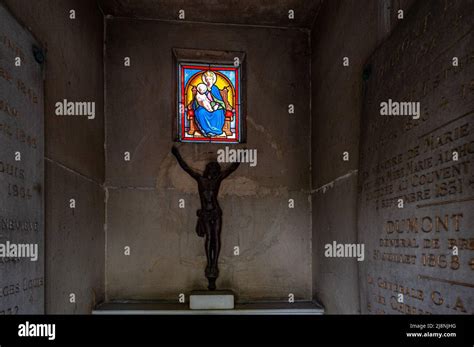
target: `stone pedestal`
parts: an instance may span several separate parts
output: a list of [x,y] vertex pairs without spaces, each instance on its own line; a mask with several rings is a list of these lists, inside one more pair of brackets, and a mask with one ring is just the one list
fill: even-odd
[[213,309],[215,310],[234,309],[234,294],[230,291],[193,291],[190,295],[190,310],[206,310]]

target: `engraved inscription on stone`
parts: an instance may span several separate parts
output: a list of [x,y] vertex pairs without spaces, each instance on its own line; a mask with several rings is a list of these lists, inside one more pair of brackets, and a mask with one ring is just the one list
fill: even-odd
[[[43,179],[44,174],[43,159],[43,74],[41,65],[36,62],[33,55],[33,46],[40,47],[32,35],[18,23],[4,7],[0,5],[0,252],[0,314],[44,314],[44,272]],[[29,254],[24,247],[21,252],[13,249],[18,245],[37,246],[37,259],[33,261],[34,257],[24,257]]]
[[[366,245],[366,260],[360,266],[361,305],[363,313],[386,314],[474,314],[474,28],[471,20],[474,15],[474,2],[429,1],[416,3],[404,23],[375,53],[369,61],[373,72],[366,85],[362,123],[358,213],[358,230],[360,242]],[[420,102],[421,118],[380,115],[380,103],[390,99],[402,102],[409,101]],[[459,66],[453,66],[452,59],[459,56]]]

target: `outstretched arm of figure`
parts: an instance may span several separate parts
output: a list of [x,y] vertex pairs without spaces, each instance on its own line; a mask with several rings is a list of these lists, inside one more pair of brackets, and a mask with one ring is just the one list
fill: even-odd
[[195,179],[198,179],[200,176],[200,174],[192,169],[187,164],[183,159],[180,154],[178,148],[175,146],[173,146],[172,149],[172,153],[176,158],[178,162],[182,169],[188,173],[189,175]]
[[233,163],[226,169],[222,171],[220,176],[221,180],[225,179],[227,177],[239,167],[240,163],[241,162],[236,162],[234,163]]

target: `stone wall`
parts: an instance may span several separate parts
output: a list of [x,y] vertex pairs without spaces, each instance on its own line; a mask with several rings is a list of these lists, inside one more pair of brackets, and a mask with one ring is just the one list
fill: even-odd
[[[0,314],[40,314],[44,312],[44,183],[43,92],[43,66],[40,59],[35,59],[34,48],[38,50],[39,44],[29,31],[24,29],[4,6],[0,4],[0,181]],[[26,245],[27,252],[22,251]]]
[[[195,182],[180,169],[170,152],[172,144],[172,125],[175,119],[175,96],[172,88],[173,48],[186,48],[245,52],[247,79],[247,144],[239,146],[259,150],[256,168],[244,164],[222,184],[219,201],[223,209],[223,227],[219,287],[233,289],[241,300],[287,300],[289,293],[293,293],[296,300],[309,300],[311,296],[311,262],[309,182],[309,163],[310,123],[309,32],[300,30],[109,18],[107,22],[106,71],[106,136],[107,238],[106,283],[108,299],[150,299],[177,300],[178,294],[206,287],[204,242],[195,233],[196,214],[199,204]],[[221,145],[197,144],[183,144],[180,148],[185,159],[195,168],[202,169],[207,161],[216,158],[216,151]],[[295,104],[296,114],[288,115],[288,104]],[[131,67],[124,67],[124,57],[130,57]],[[179,199],[185,199],[185,209],[179,209]],[[240,246],[240,256],[234,256],[234,246]],[[131,160],[127,162],[123,158],[126,151],[130,152]],[[130,246],[130,256],[123,255],[125,246]],[[295,208],[289,208],[289,199],[295,199]]]
[[[44,91],[45,147],[45,279],[46,313],[89,313],[96,302],[104,299],[104,192],[102,186],[104,178],[103,74],[103,17],[95,1],[73,0],[36,1],[22,0],[4,0],[5,4],[11,11],[40,41],[46,52]],[[96,117],[92,120],[82,117],[55,116],[55,103],[63,100],[96,102]],[[76,209],[69,209],[70,198],[76,199]],[[73,292],[77,298],[75,304],[69,302],[69,296]],[[72,20],[69,16],[71,8],[76,11],[76,19]]]
[[[474,90],[473,86],[474,66],[474,1],[419,1],[413,5],[402,26],[397,27],[389,39],[368,60],[371,72],[366,84],[363,107],[359,180],[358,225],[359,242],[365,243],[367,259],[359,265],[361,308],[363,313],[408,314],[474,314],[474,286],[472,282],[474,265]],[[410,108],[399,109],[404,114],[397,114],[396,107],[401,102],[416,103]],[[383,115],[383,103],[391,104],[392,115]]]
[[[356,259],[328,258],[324,257],[324,246],[335,241],[339,243],[357,243],[357,185],[359,162],[360,121],[362,105],[362,76],[364,64],[375,49],[390,33],[395,26],[404,24],[396,17],[398,9],[403,9],[407,14],[412,1],[335,0],[324,2],[316,20],[311,35],[311,84],[312,102],[311,115],[312,119],[311,150],[312,203],[313,297],[324,305],[327,313],[359,313],[358,265]],[[349,57],[349,66],[343,66],[343,57]],[[348,161],[343,160],[344,151],[348,153]]]

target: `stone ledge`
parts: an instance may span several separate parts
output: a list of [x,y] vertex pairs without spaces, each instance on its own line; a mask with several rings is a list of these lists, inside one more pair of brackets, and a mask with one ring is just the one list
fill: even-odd
[[206,315],[210,314],[225,315],[320,315],[324,314],[324,309],[315,303],[310,301],[290,303],[282,302],[260,302],[236,304],[234,309],[200,310],[190,310],[187,303],[182,304],[176,303],[145,301],[113,301],[115,302],[104,303],[98,306],[92,313],[98,315],[197,315],[202,314]]

